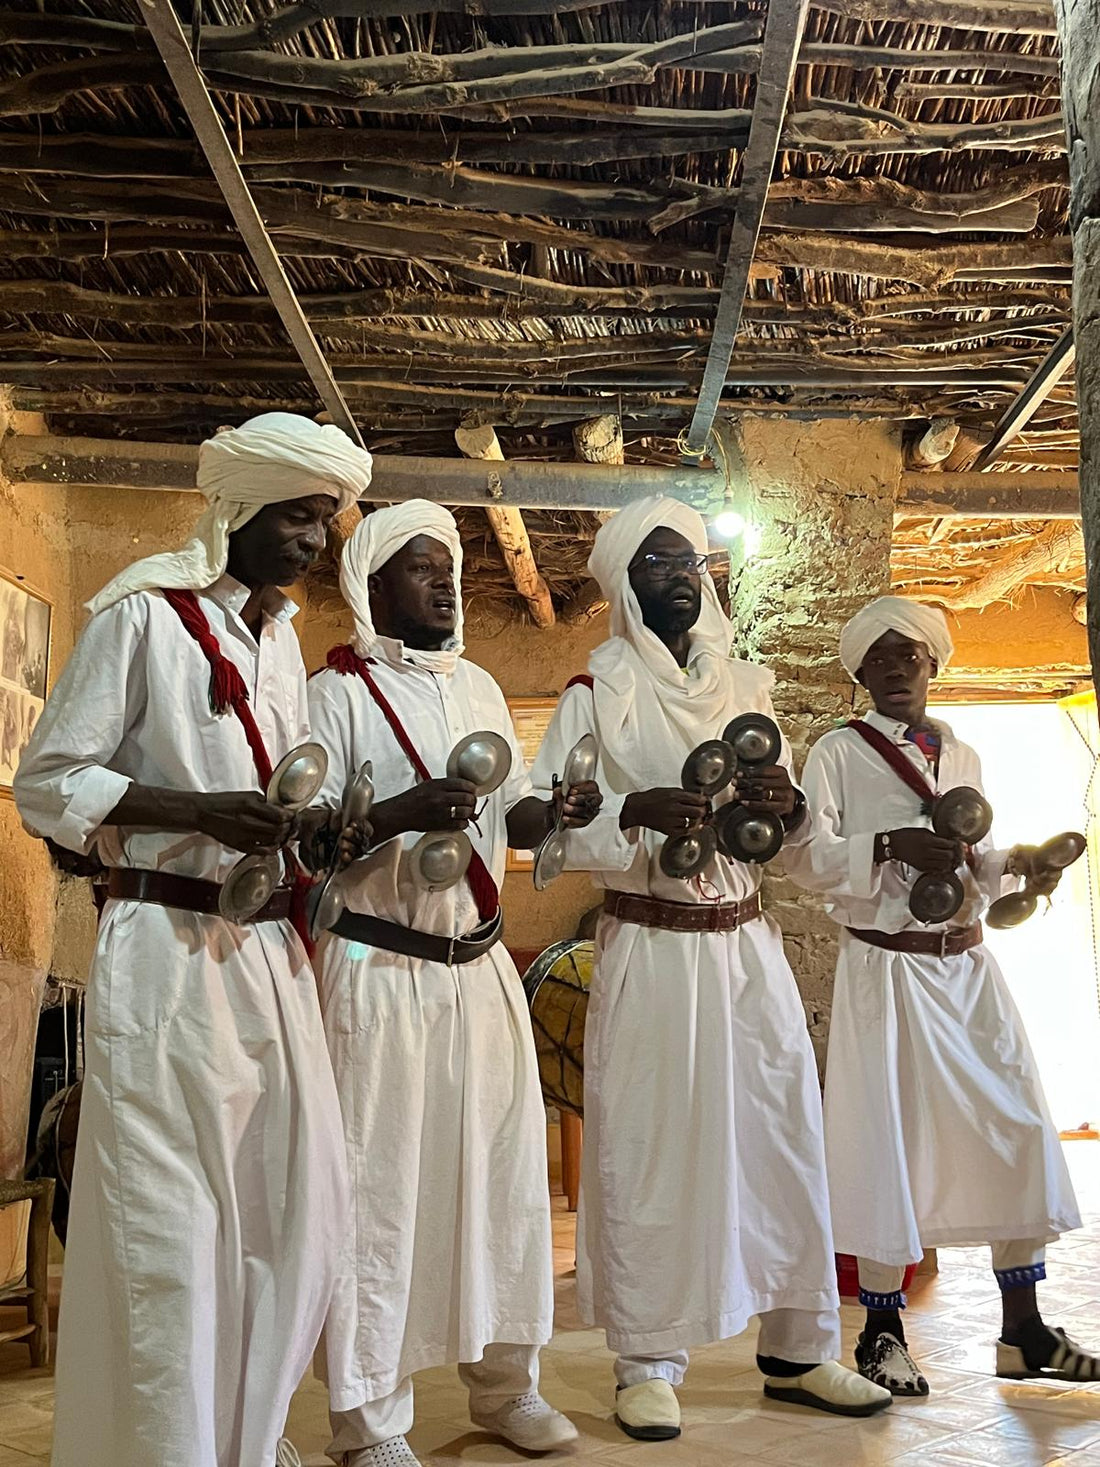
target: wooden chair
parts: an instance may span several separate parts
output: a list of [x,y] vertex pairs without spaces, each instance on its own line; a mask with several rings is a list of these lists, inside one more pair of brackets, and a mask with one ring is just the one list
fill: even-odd
[[6,1331],[0,1329],[0,1344],[25,1339],[30,1349],[33,1367],[45,1367],[49,1362],[48,1266],[49,1237],[54,1190],[52,1178],[32,1181],[0,1181],[0,1209],[25,1201],[31,1202],[27,1241],[27,1263],[24,1276],[0,1288],[0,1306],[25,1304],[28,1317],[27,1324]]

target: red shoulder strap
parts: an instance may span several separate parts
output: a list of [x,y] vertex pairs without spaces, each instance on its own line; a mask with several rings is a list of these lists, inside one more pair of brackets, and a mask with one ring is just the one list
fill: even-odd
[[594,680],[592,676],[586,673],[582,673],[577,675],[570,679],[563,690],[566,691],[570,688],[576,685],[582,685],[592,690],[594,686]]
[[[431,779],[430,773],[393,707],[385,697],[371,673],[368,662],[358,656],[351,646],[345,645],[330,649],[326,664],[343,675],[355,673],[361,678],[421,781]],[[483,859],[475,848],[467,872],[467,878],[482,922],[495,916],[499,908],[499,892]]]
[[930,784],[913,766],[898,747],[880,731],[860,720],[850,720],[847,726],[880,755],[884,761],[921,800],[923,809],[928,813],[935,798],[935,791]]
[[161,594],[177,614],[183,626],[198,644],[211,667],[210,702],[214,713],[223,714],[232,710],[241,724],[250,747],[261,786],[265,790],[272,774],[272,764],[250,706],[249,694],[238,668],[222,651],[194,592],[189,590],[165,590]]

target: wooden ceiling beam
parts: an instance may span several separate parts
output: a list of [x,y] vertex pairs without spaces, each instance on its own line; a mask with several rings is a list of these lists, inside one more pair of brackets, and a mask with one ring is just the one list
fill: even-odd
[[305,316],[246,183],[170,0],[140,0],[140,9],[233,218],[245,242],[275,308],[309,378],[332,420],[357,443],[363,441],[341,390]]
[[[726,481],[720,472],[693,468],[510,460],[490,463],[467,459],[376,455],[368,502],[395,502],[427,496],[440,503],[495,507],[613,510],[634,499],[661,494],[685,501],[706,512],[722,504]],[[197,446],[71,437],[9,435],[0,450],[0,466],[11,485],[28,483],[162,491],[193,491],[198,455]]]
[[977,456],[973,467],[978,470],[988,469],[998,459],[1005,448],[1027,425],[1054,388],[1073,367],[1076,354],[1073,327],[1069,326],[1038,367],[1018,396],[1004,411],[993,428],[992,436]]
[[[556,619],[548,585],[539,571],[521,510],[514,506],[497,506],[490,503],[485,505],[485,513],[516,590],[525,602],[534,625],[542,629],[553,627]],[[453,435],[461,453],[469,459],[488,462],[504,462],[504,455],[494,428],[489,425],[478,427],[458,428]]]
[[686,454],[697,457],[706,450],[742,319],[745,297],[780,143],[787,104],[808,11],[808,0],[770,0],[748,141],[742,161],[742,181],[730,230],[726,261],[709,351],[697,402],[687,434]]
[[986,473],[903,471],[895,511],[902,515],[924,515],[960,519],[1078,519],[1080,515],[1077,473],[1037,471],[1027,471]]

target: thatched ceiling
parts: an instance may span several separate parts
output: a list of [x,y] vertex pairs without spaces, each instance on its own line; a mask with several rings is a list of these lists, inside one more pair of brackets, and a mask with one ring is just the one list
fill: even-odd
[[[570,424],[601,410],[622,415],[628,459],[666,456],[688,419],[703,369],[754,94],[764,7],[687,0],[194,0],[200,61],[265,219],[367,440],[385,450],[451,454],[458,423],[495,423],[507,453],[570,458]],[[1042,0],[832,0],[811,12],[724,406],[769,412],[862,413],[917,420],[947,413],[979,439],[1068,324],[1071,263],[1053,14]],[[14,384],[17,406],[44,411],[57,432],[190,440],[267,404],[316,411],[314,395],[265,297],[132,0],[9,0],[0,11],[0,376]],[[1005,465],[1076,464],[1076,414],[1071,380],[1056,388]],[[944,533],[913,525],[906,565],[917,566],[922,537]]]

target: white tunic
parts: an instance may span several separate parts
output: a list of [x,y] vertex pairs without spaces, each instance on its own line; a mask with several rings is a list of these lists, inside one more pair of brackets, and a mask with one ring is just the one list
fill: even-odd
[[[1081,1225],[1075,1198],[1027,1038],[1000,971],[985,945],[949,958],[890,952],[842,933],[829,1043],[825,1104],[830,1186],[837,1248],[844,1252],[897,1266],[920,1260],[923,1247],[1015,1240],[1046,1241]],[[976,870],[962,872],[966,903],[950,923],[924,929],[908,911],[909,889],[916,874],[894,862],[876,866],[872,858],[876,832],[930,824],[916,795],[854,731],[844,729],[825,734],[809,754],[802,782],[813,814],[813,837],[795,852],[787,866],[795,881],[826,896],[829,914],[842,926],[891,932],[965,926],[975,921],[988,901],[1018,883],[1003,881],[1006,853],[994,851],[989,837],[977,848]],[[938,789],[982,785],[978,755],[938,722],[942,739]],[[928,760],[905,735],[905,725],[874,712],[865,720],[900,747],[917,770],[931,778]]]
[[[729,933],[688,934],[630,924],[605,916],[600,920],[585,1037],[585,1141],[578,1241],[578,1298],[583,1319],[604,1326],[610,1347],[623,1354],[656,1354],[737,1335],[753,1315],[779,1309],[825,1312],[838,1306],[825,1177],[820,1094],[803,1008],[775,923],[765,916]],[[691,884],[664,876],[657,863],[663,837],[650,830],[621,832],[617,821],[625,793],[602,761],[597,775],[605,794],[603,811],[589,828],[569,833],[568,866],[592,871],[597,886],[682,902],[743,900],[759,889],[759,871],[718,857]],[[577,684],[565,691],[532,772],[537,789],[548,790],[572,743],[595,726],[592,690]],[[717,735],[727,719],[752,707],[772,714],[766,673],[743,664],[739,683],[759,690],[741,706],[730,705],[719,728],[699,727],[698,741]],[[679,784],[678,767],[667,769],[666,784]]]
[[[355,1218],[325,1334],[324,1362],[332,1407],[343,1412],[387,1395],[410,1373],[446,1362],[477,1362],[489,1342],[541,1345],[552,1332],[552,1271],[544,1115],[527,1005],[516,969],[502,942],[472,963],[450,967],[328,937],[317,959],[326,1029],[343,1110]],[[507,845],[505,813],[532,790],[504,698],[489,674],[463,659],[445,676],[404,661],[400,644],[382,640],[375,644],[372,672],[434,778],[445,775],[448,752],[464,733],[491,728],[508,738],[514,760],[510,777],[487,801],[470,836],[499,887],[503,877]],[[326,798],[335,805],[349,776],[369,757],[379,802],[414,785],[415,773],[360,677],[326,670],[309,681],[313,731],[331,755]],[[480,921],[466,880],[445,892],[428,894],[410,879],[407,852],[421,836],[413,831],[381,846],[349,889],[348,908],[446,937],[469,933]]]
[[[288,922],[232,927],[219,918],[131,901],[111,901],[100,925],[88,992],[86,1065],[60,1323],[53,1467],[269,1467],[294,1392],[322,1327],[348,1211],[339,1114],[312,974]],[[82,853],[96,848],[103,862],[218,880],[240,856],[203,836],[108,828],[102,822],[133,781],[184,790],[229,791],[258,788],[252,756],[237,718],[210,713],[210,664],[160,594],[141,592],[92,618],[42,716],[15,783],[20,813],[32,829]],[[238,614],[249,593],[227,576],[199,599],[218,641],[245,678],[258,724],[273,761],[308,734],[304,671],[288,603],[278,596],[256,642]]]

